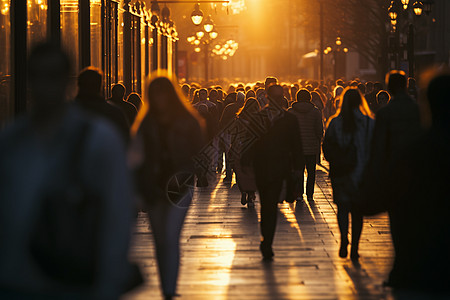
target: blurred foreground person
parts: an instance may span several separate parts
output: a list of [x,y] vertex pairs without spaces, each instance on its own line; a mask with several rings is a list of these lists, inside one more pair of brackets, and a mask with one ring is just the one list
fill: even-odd
[[427,95],[432,116],[432,127],[415,141],[407,144],[400,150],[392,161],[388,179],[385,186],[387,202],[385,208],[390,212],[391,229],[395,253],[395,258],[392,270],[389,277],[388,285],[394,287],[399,293],[399,299],[411,299],[406,296],[413,290],[415,296],[425,293],[421,299],[450,299],[450,227],[447,220],[450,213],[450,198],[447,187],[450,180],[449,172],[450,166],[450,73],[438,74],[428,85]]
[[193,157],[198,154],[204,143],[203,127],[194,110],[180,92],[175,89],[176,85],[165,75],[156,74],[147,87],[147,95],[145,103],[138,116],[138,123],[134,124],[133,132],[138,131],[132,146],[132,155],[137,158],[133,163],[136,167],[136,174],[139,191],[145,202],[156,246],[156,252],[162,289],[165,298],[170,299],[176,295],[176,289],[180,257],[179,237],[193,194],[195,166]]
[[274,84],[268,88],[268,93],[269,105],[261,112],[264,122],[265,132],[253,146],[255,179],[260,197],[261,205],[261,228],[262,240],[260,246],[260,250],[263,256],[264,260],[271,260],[274,255],[272,249],[272,245],[275,233],[277,218],[277,204],[286,198],[285,192],[287,188],[287,184],[292,175],[293,171],[300,173],[300,163],[303,159],[302,154],[301,137],[296,117],[286,112],[283,108],[284,99],[283,94],[283,88],[279,85]]
[[31,113],[20,118],[0,136],[0,299],[117,299],[126,287],[130,266],[127,260],[133,212],[131,184],[125,161],[124,143],[112,126],[103,121],[91,119],[74,105],[65,103],[65,95],[70,73],[70,64],[66,55],[58,48],[49,44],[43,44],[33,49],[29,61],[29,76],[33,105]]
[[359,257],[358,251],[359,241],[362,230],[363,222],[363,215],[353,208],[353,204],[357,199],[362,176],[369,158],[369,152],[374,124],[371,112],[365,100],[358,89],[349,87],[344,90],[342,104],[335,116],[330,121],[324,137],[323,146],[323,152],[325,157],[330,163],[330,175],[333,191],[333,197],[338,209],[337,216],[341,237],[339,256],[343,258],[347,257],[348,253],[347,247],[349,243],[348,239],[349,213],[351,214],[352,220],[352,235],[351,252],[350,256],[352,260],[357,260]]
[[404,71],[392,70],[387,74],[386,79],[389,94],[392,96],[388,104],[377,111],[372,143],[369,164],[362,187],[363,198],[367,204],[363,205],[359,208],[364,214],[368,215],[380,212],[386,210],[388,200],[384,195],[382,188],[387,183],[386,181],[390,174],[389,166],[393,163],[395,154],[420,136],[422,130],[418,105],[407,93],[406,86],[406,77]]

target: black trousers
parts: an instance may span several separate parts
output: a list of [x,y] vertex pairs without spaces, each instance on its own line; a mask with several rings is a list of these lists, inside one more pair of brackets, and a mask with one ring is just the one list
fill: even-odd
[[306,166],[307,174],[306,193],[307,197],[313,197],[314,191],[315,181],[316,165],[317,155],[305,155],[300,170],[302,173],[300,177],[300,197],[303,195],[304,191],[304,176],[303,174]]
[[273,242],[276,226],[277,218],[278,202],[282,190],[283,180],[280,178],[275,181],[260,183],[262,182],[257,182],[258,189],[260,197],[261,207],[261,222],[260,224],[261,234],[263,238],[263,243],[267,245],[267,246],[271,246]]

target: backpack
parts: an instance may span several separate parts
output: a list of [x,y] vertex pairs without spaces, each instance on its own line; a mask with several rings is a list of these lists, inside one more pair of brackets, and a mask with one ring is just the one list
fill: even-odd
[[41,192],[39,209],[30,239],[30,253],[35,262],[46,276],[59,282],[69,285],[91,285],[95,280],[96,266],[99,221],[101,217],[100,200],[83,185],[80,166],[82,162],[83,150],[87,140],[90,128],[89,124],[86,120],[76,132],[74,142],[65,149],[69,149],[62,159],[53,165],[54,169],[48,174],[53,178],[49,178],[45,181],[51,183]]
[[337,139],[335,135],[329,135],[324,139],[322,147],[325,158],[329,161],[330,165],[330,177],[344,177],[348,175],[355,169],[357,162],[357,150],[355,145],[353,135],[348,144],[341,145]]

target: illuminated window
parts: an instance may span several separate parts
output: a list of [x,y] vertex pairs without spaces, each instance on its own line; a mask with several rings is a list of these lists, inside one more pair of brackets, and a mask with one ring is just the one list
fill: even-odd
[[13,103],[10,96],[11,70],[10,59],[11,61],[10,50],[11,52],[10,43],[10,36],[11,32],[10,23],[10,7],[9,0],[0,0],[0,129],[7,124],[5,124],[13,115]]
[[101,8],[102,10],[101,0],[90,0],[90,38],[91,58],[90,56],[91,61],[91,65],[96,67],[100,69],[102,68],[102,15]]
[[27,42],[29,51],[37,43],[41,42],[45,40],[47,36],[47,11],[48,9],[47,4],[47,0],[27,0],[27,18],[28,16],[27,25]]
[[[79,72],[79,52],[78,23],[78,19],[79,9],[77,0],[61,0],[61,10],[60,14],[61,18],[61,42],[64,49],[68,54],[72,61],[73,65],[73,71],[72,75],[75,79]],[[71,92],[71,97],[75,96],[76,90],[76,85]]]

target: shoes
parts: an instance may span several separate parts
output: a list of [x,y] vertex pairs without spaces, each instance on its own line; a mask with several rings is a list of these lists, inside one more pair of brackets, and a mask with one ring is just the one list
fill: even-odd
[[353,249],[353,247],[352,247],[350,255],[351,260],[355,260],[355,261],[359,259],[360,255],[359,257],[358,251],[357,249]]
[[343,241],[345,242],[341,242],[341,245],[339,251],[339,257],[344,258],[346,258],[348,254],[348,250],[347,248],[348,244],[348,240],[347,242]]
[[252,193],[248,193],[247,204],[248,208],[252,208],[255,207],[255,203],[254,202],[256,198],[256,196],[254,192],[250,192]]
[[263,256],[263,260],[268,261],[272,261],[273,259],[274,254],[272,250],[272,247],[269,245],[264,244],[264,242],[261,242],[260,246],[260,250]]
[[307,196],[307,199],[309,203],[315,202],[314,201],[314,200],[313,196]]
[[244,192],[242,192],[241,195],[241,203],[242,205],[246,205],[248,201],[247,200],[247,194]]

